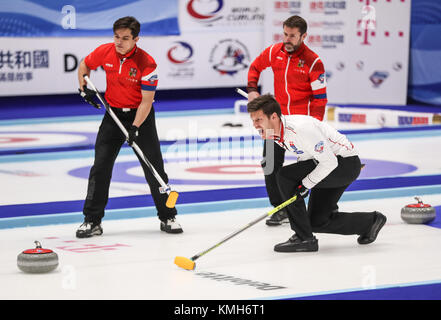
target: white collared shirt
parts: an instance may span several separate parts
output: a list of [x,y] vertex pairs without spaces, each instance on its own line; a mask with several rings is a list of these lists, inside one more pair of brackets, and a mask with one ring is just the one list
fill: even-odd
[[347,137],[325,122],[320,121],[310,116],[302,115],[293,115],[285,116],[281,115],[281,124],[280,139],[274,141],[287,150],[293,152],[297,155],[299,161],[303,161],[313,159],[318,162],[316,168],[303,179],[302,183],[306,188],[311,189],[331,173],[338,165],[337,156],[347,157],[359,155],[353,144],[347,138]]

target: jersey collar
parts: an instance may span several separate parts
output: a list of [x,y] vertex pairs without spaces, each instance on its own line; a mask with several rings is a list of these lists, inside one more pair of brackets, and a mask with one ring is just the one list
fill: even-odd
[[284,129],[286,125],[286,120],[284,116],[282,114],[280,118],[281,119],[280,124],[280,136],[274,140],[279,143],[283,143],[284,141],[284,137],[285,129]]

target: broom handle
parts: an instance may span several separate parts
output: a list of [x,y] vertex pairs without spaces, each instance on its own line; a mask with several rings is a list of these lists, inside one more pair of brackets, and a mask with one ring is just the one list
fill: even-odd
[[277,212],[294,202],[297,198],[297,195],[294,195],[294,196],[284,202],[263,215],[254,220],[238,230],[229,235],[208,249],[192,257],[191,260],[194,261],[200,257],[211,251],[219,246],[252,226],[256,224],[267,217],[272,215]]
[[[84,74],[84,78],[86,81],[92,88],[96,93],[98,98],[105,107],[107,111],[124,134],[127,139],[128,133],[126,129],[122,124],[118,118],[108,104],[103,98],[88,76]],[[137,144],[133,141],[132,147],[135,151],[142,159],[151,171],[160,184],[163,189],[170,195],[170,189],[163,180],[158,173],[145,156]]]

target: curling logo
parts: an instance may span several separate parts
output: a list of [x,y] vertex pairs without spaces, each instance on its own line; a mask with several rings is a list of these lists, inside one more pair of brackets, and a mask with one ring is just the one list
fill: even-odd
[[231,76],[235,75],[238,71],[244,70],[248,68],[248,64],[250,60],[250,56],[248,50],[245,45],[237,40],[226,39],[219,42],[213,49],[210,55],[210,59],[209,61],[212,65],[213,69],[217,71],[222,75],[227,74]]
[[223,6],[223,0],[190,0],[187,5],[187,10],[191,17],[199,22],[209,24],[217,20],[222,19],[222,16],[219,16],[219,13]]
[[168,60],[174,64],[178,65],[191,63],[190,62],[193,55],[193,49],[190,44],[187,43],[182,41],[176,41],[173,46],[168,50],[167,55]]

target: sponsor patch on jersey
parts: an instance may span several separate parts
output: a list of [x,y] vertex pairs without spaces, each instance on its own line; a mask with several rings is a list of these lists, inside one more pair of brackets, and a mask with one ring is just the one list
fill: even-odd
[[299,154],[303,154],[304,152],[300,150],[297,149],[297,148],[291,140],[289,143],[289,144],[291,148],[292,148],[294,153]]
[[315,152],[322,153],[324,149],[324,143],[325,142],[321,141],[317,143],[314,148]]

